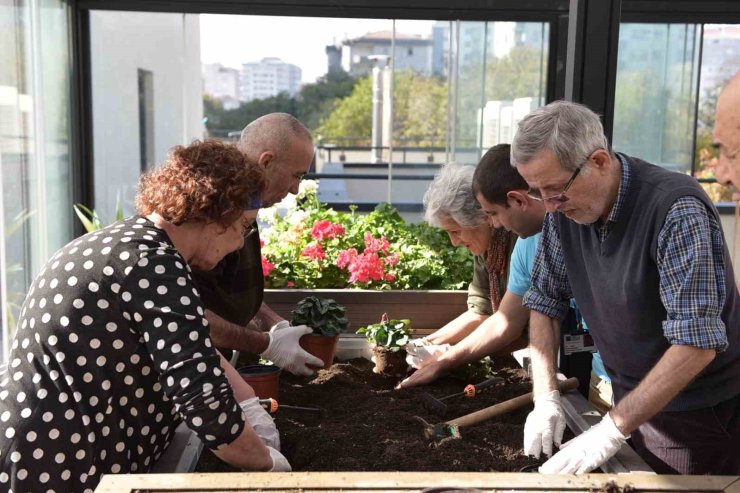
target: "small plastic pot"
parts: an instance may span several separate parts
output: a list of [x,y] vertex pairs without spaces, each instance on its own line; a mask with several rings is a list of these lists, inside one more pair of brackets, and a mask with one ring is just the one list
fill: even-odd
[[253,389],[256,395],[261,399],[270,398],[278,400],[280,368],[274,365],[249,365],[237,369],[240,375]]
[[323,361],[324,367],[317,367],[310,365],[308,366],[314,370],[323,369],[328,369],[333,363],[336,352],[339,335],[331,336],[327,336],[315,334],[305,334],[299,340],[300,347]]

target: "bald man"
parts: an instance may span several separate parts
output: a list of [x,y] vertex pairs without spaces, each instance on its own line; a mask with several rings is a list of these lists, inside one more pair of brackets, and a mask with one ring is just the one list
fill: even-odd
[[738,72],[725,87],[719,97],[716,110],[716,118],[714,130],[713,147],[719,151],[719,158],[716,170],[717,181],[723,184],[732,186],[733,190],[732,199],[740,202],[740,72]]
[[[313,330],[303,325],[294,327],[263,303],[264,283],[259,232],[256,228],[248,232],[242,249],[227,256],[211,272],[196,271],[192,274],[207,310],[206,315],[214,345],[220,348],[227,348],[260,355],[293,374],[308,375],[314,372],[306,365],[323,366],[323,362],[300,348],[298,339]],[[237,146],[251,160],[265,168],[265,186],[258,207],[269,207],[279,202],[289,193],[297,194],[300,182],[309,169],[314,153],[312,138],[306,127],[291,115],[283,113],[272,113],[256,119],[243,130]]]

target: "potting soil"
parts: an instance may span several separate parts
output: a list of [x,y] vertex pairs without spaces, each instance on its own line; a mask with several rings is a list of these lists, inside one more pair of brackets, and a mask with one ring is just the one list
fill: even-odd
[[[428,386],[394,390],[399,379],[373,374],[371,362],[361,359],[335,364],[311,377],[296,377],[285,372],[281,375],[279,403],[300,406],[321,408],[325,411],[321,414],[281,409],[275,416],[282,443],[282,451],[296,471],[462,471],[535,472],[545,459],[536,460],[522,455],[523,425],[532,405],[473,426],[460,428],[461,439],[430,440],[425,437],[418,416],[432,424],[461,416],[531,391],[531,382],[511,357],[496,357],[495,374],[505,379],[506,385],[485,391],[474,398],[448,399],[449,412],[441,418],[426,410],[421,397],[426,391],[438,398],[462,391],[467,383],[452,377],[445,377]],[[237,471],[204,449],[196,471]]]

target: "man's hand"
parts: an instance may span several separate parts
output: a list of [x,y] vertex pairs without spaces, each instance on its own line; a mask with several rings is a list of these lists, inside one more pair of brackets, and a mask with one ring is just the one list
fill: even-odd
[[448,344],[435,345],[429,343],[426,339],[422,338],[423,339],[415,339],[405,345],[405,349],[407,353],[406,362],[414,368],[419,369],[432,362],[437,360],[440,356],[449,350],[451,346]]
[[565,418],[560,402],[559,391],[555,390],[534,398],[534,409],[527,417],[524,430],[524,454],[539,458],[542,451],[549,457],[553,455],[553,444],[560,446],[566,425]]
[[560,451],[539,468],[539,472],[550,474],[580,474],[589,472],[600,466],[620,450],[622,446],[630,436],[624,436],[616,426],[607,412],[600,422],[579,436],[561,446]]
[[407,378],[403,380],[398,384],[397,388],[406,388],[430,384],[439,378],[440,374],[443,373],[443,369],[439,363],[435,361],[423,367],[415,372]]
[[284,320],[272,327],[269,333],[270,339],[267,349],[260,354],[265,358],[268,359],[278,366],[294,374],[306,376],[310,375],[315,372],[306,365],[312,365],[321,368],[324,364],[322,360],[312,355],[299,346],[299,341],[300,337],[313,331],[311,328],[304,325],[296,326],[290,326],[288,322]]

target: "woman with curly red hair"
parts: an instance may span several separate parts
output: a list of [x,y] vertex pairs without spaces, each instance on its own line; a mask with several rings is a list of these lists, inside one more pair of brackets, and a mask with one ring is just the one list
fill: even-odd
[[264,182],[263,171],[235,148],[213,140],[175,148],[164,165],[141,177],[136,206],[139,214],[72,241],[53,256],[34,281],[23,305],[6,372],[0,375],[0,415],[4,430],[0,437],[0,484],[14,491],[93,491],[103,473],[147,472],[167,448],[179,423],[183,420],[215,454],[230,464],[251,470],[291,470],[287,460],[279,452],[279,436],[271,418],[259,406],[252,390],[212,346],[204,309],[190,275],[190,268],[211,269],[226,255],[242,247],[245,234],[255,219]]

